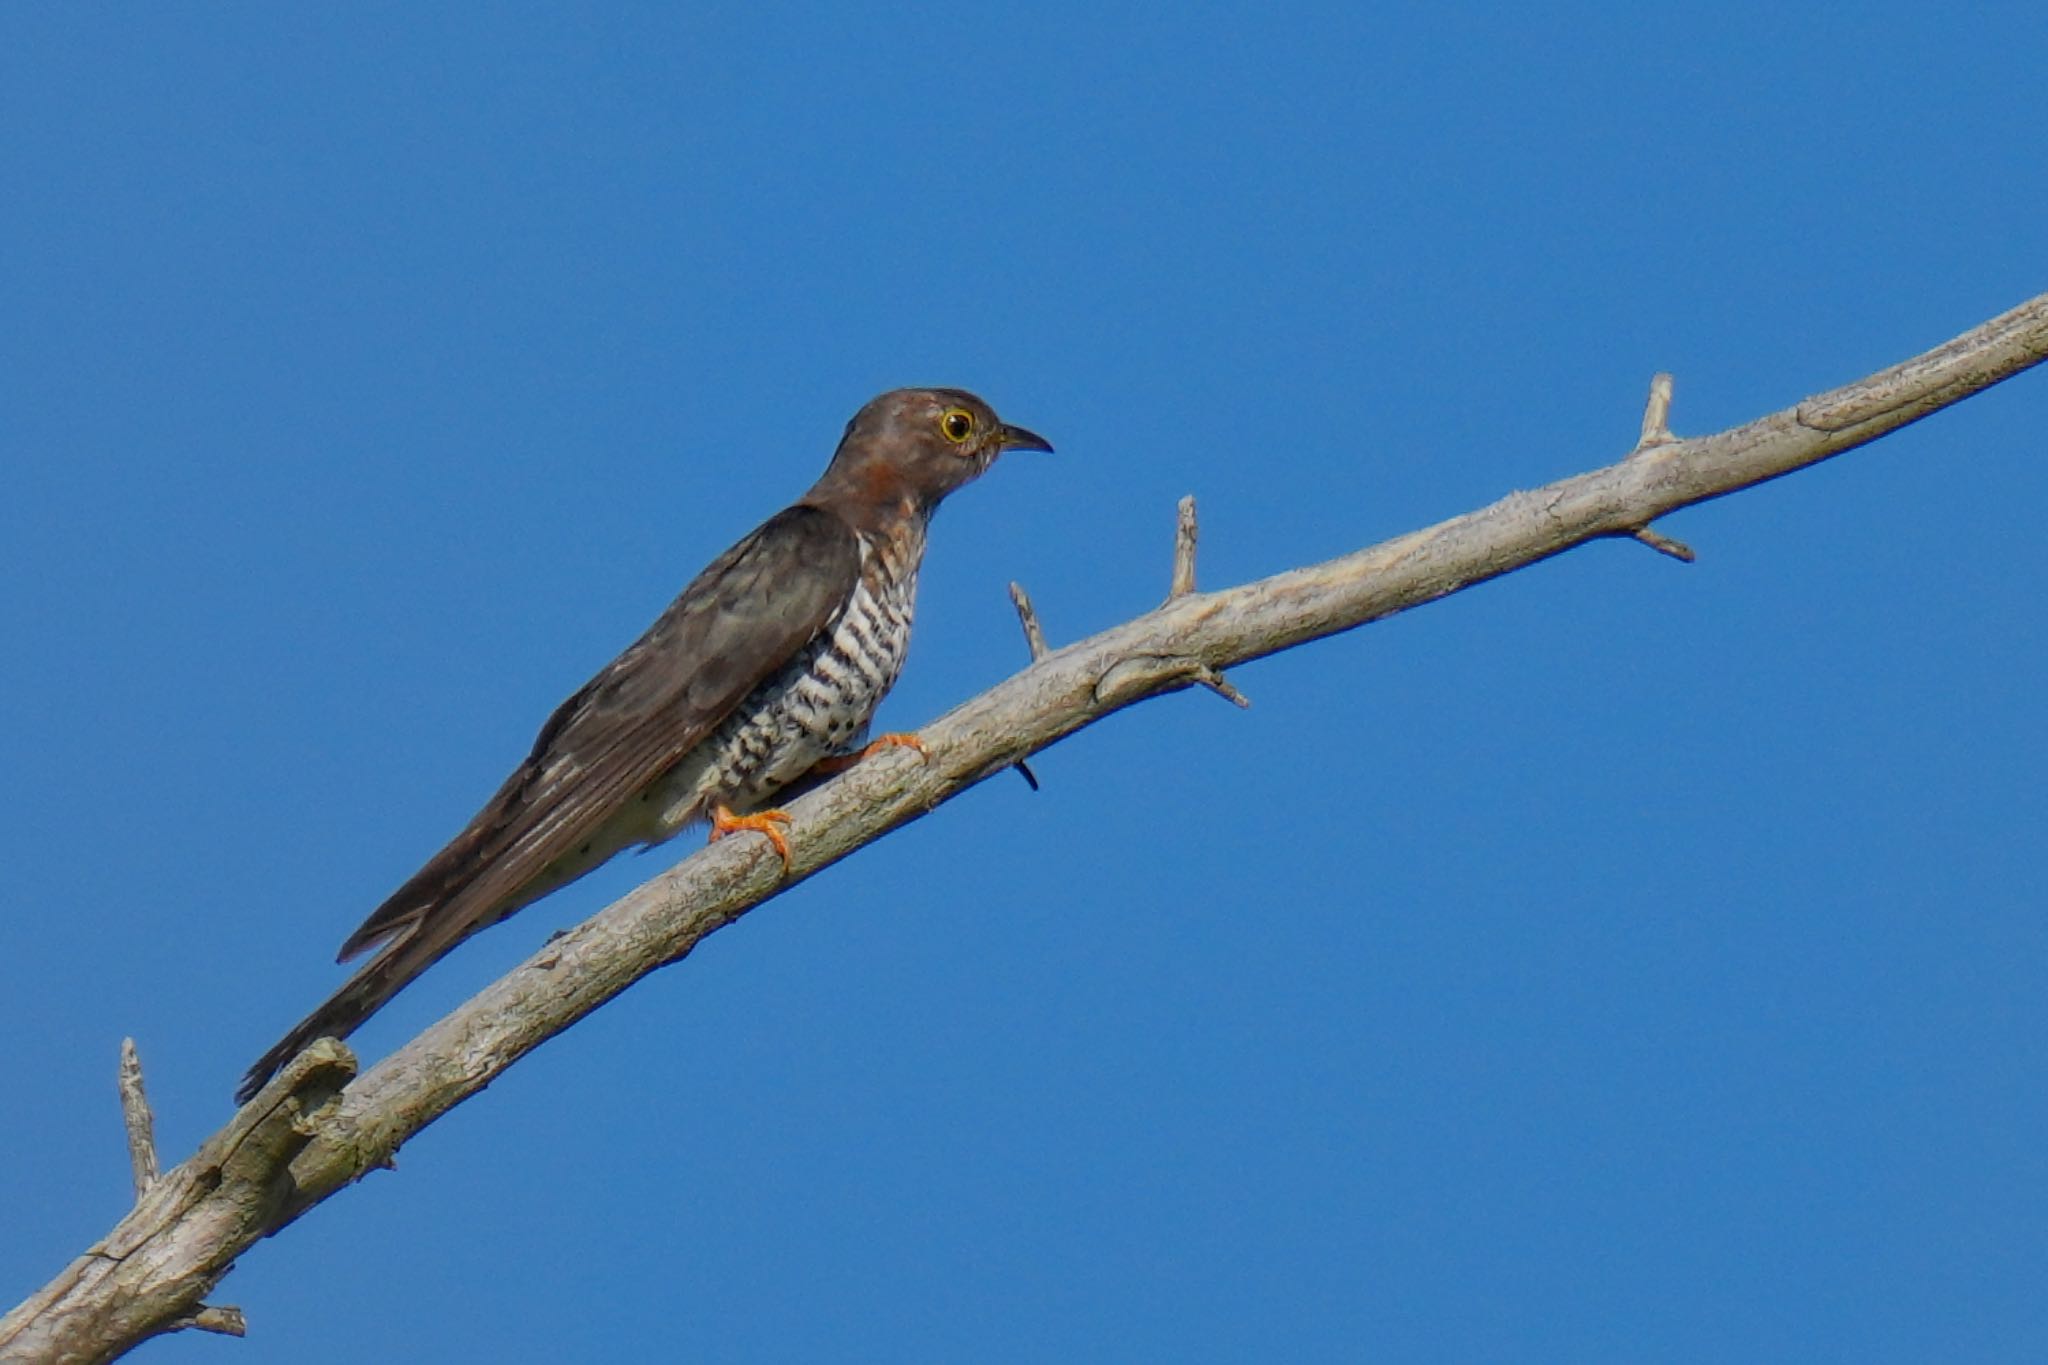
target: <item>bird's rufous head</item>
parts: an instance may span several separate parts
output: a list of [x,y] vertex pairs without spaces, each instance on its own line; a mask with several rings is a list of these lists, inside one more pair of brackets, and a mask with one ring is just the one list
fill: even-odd
[[885,515],[899,507],[925,517],[947,495],[983,473],[1006,450],[1052,451],[1050,443],[1030,430],[1004,423],[981,398],[957,388],[889,390],[867,403],[849,423],[831,464],[805,501],[834,503],[860,521],[869,512]]

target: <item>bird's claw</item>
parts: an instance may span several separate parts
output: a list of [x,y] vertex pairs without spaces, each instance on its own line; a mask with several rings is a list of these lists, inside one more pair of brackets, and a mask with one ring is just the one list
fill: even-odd
[[928,748],[917,734],[906,732],[884,733],[867,745],[855,756],[855,761],[869,757],[887,748],[907,748],[917,753],[921,761],[929,761],[930,755]]
[[885,733],[854,753],[829,756],[818,760],[811,769],[814,774],[827,775],[841,772],[888,748],[907,748],[917,753],[921,761],[928,761],[930,757],[929,749],[915,733]]
[[780,857],[785,875],[792,871],[792,860],[787,838],[779,826],[788,825],[793,817],[776,808],[747,815],[737,815],[721,804],[713,809],[709,842],[715,842],[736,831],[750,831],[764,834]]

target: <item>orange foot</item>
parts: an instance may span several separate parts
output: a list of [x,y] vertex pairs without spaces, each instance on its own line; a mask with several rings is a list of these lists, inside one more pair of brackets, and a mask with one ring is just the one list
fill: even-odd
[[735,815],[726,805],[720,804],[713,808],[709,842],[714,842],[736,831],[753,831],[765,835],[781,859],[785,876],[792,870],[791,855],[786,837],[778,825],[788,825],[792,818],[782,810],[771,809],[748,815]]
[[842,772],[885,748],[908,748],[917,752],[921,758],[928,760],[929,751],[917,735],[910,733],[887,733],[874,740],[856,753],[831,756],[819,760],[812,766],[811,773],[827,775]]

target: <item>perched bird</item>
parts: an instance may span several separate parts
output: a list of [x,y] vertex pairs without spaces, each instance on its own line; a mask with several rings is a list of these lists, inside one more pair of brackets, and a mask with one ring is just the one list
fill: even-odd
[[654,845],[698,820],[709,820],[713,840],[738,829],[761,833],[789,865],[784,813],[763,807],[778,792],[819,770],[846,766],[886,743],[921,749],[914,736],[891,735],[862,750],[870,718],[903,665],[928,522],[942,498],[982,474],[1004,450],[1052,450],[1043,437],[1000,421],[986,402],[958,389],[904,389],[881,394],[854,416],[824,474],[804,496],[716,559],[664,611],[650,629],[551,715],[525,759],[465,829],[376,910],[340,948],[340,961],[377,949],[345,984],[254,1063],[236,1094],[244,1103],[283,1065],[320,1036],[344,1037],[462,940],[584,874],[630,845]]

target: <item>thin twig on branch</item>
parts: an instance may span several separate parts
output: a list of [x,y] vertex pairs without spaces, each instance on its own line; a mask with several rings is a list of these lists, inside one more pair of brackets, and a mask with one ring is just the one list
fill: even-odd
[[141,1199],[158,1177],[158,1159],[155,1145],[153,1116],[146,1097],[139,1054],[133,1038],[123,1038],[117,1080],[136,1198]]
[[1675,383],[1674,376],[1667,372],[1659,372],[1652,379],[1641,425],[1639,439],[1634,453],[1671,442],[1675,439],[1669,426],[1669,415],[1673,399]]
[[[1181,498],[1178,503],[1173,563],[1167,605],[1194,593],[1196,582],[1196,559],[1199,531],[1196,500],[1191,494]],[[1248,698],[1226,679],[1218,667],[1204,665],[1192,674],[1192,680],[1242,709],[1251,705]]]
[[1689,564],[1697,561],[1696,553],[1686,544],[1648,527],[1640,527],[1631,532],[1632,537],[1641,543],[1670,557]]
[[[1009,593],[1022,627],[1032,662],[1042,660],[1049,651],[1044,633],[1029,595],[1020,583],[1012,581],[1009,587]],[[1039,780],[1027,761],[1021,758],[1011,765],[1034,793],[1040,789]]]
[[1196,554],[1199,535],[1196,501],[1191,494],[1180,499],[1177,509],[1177,522],[1173,573],[1170,582],[1169,601],[1188,595],[1196,590]]
[[[1638,442],[1631,452],[1632,457],[1654,448],[1673,443],[1676,439],[1669,428],[1669,416],[1674,394],[1675,380],[1671,373],[1661,372],[1653,376],[1643,415]],[[1688,545],[1642,524],[1629,532],[1635,540],[1663,554],[1688,564],[1696,562],[1696,554]]]
[[1334,560],[1210,594],[1191,589],[1141,617],[1051,653],[921,730],[929,762],[863,764],[792,803],[792,875],[754,845],[732,840],[704,849],[593,916],[352,1081],[354,1058],[342,1044],[323,1039],[287,1067],[192,1158],[160,1177],[108,1237],[0,1323],[0,1360],[105,1360],[189,1317],[238,1255],[390,1159],[406,1140],[494,1079],[526,1052],[771,896],[1048,744],[1136,701],[1196,684],[1216,685],[1222,669],[1407,610],[1601,537],[1639,537],[1655,518],[1842,454],[2048,358],[2048,295],[2041,296],[1940,347],[1865,379],[1719,434],[1678,440],[1668,434],[1669,389],[1653,388],[1641,445],[1622,460]]
[[1031,660],[1035,663],[1045,658],[1049,651],[1046,638],[1029,595],[1021,584],[1013,581],[1008,588],[1010,596],[1021,623]]

